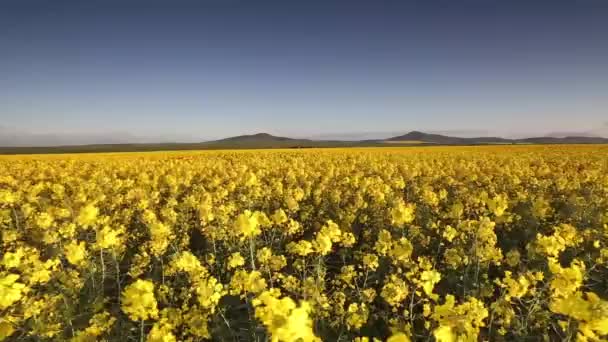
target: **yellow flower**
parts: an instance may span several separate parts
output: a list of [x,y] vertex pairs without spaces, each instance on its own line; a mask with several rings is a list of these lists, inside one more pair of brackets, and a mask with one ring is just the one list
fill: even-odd
[[297,242],[292,242],[288,244],[286,246],[289,253],[294,254],[301,256],[305,256],[313,252],[313,244],[309,241],[305,240],[301,240]]
[[459,219],[462,215],[464,211],[464,205],[460,202],[455,202],[451,207],[449,213],[449,217],[453,218],[454,219]]
[[117,246],[121,243],[121,236],[123,233],[122,229],[113,229],[105,225],[101,230],[97,232],[97,244],[100,248],[109,249],[113,248]]
[[355,244],[356,240],[356,239],[353,233],[349,232],[342,232],[340,240],[341,245],[344,247],[351,247]]
[[0,204],[11,204],[16,203],[17,199],[17,198],[14,193],[9,190],[0,190]]
[[6,322],[0,321],[0,341],[1,341],[10,336],[14,333],[15,330],[12,324],[8,322]]
[[164,253],[169,244],[171,240],[172,235],[172,231],[166,224],[157,221],[150,223],[149,227],[151,238],[150,242],[152,254],[158,256]]
[[326,255],[329,254],[332,250],[332,242],[330,236],[323,234],[318,234],[315,239],[313,243],[313,247],[315,251],[322,255]]
[[357,330],[361,328],[368,321],[369,311],[366,305],[363,303],[361,304],[353,303],[349,305],[347,312],[348,312],[346,322],[347,325],[350,330]]
[[122,309],[129,317],[133,321],[145,320],[151,318],[156,318],[158,314],[157,303],[154,294],[154,285],[151,281],[138,279],[133,283],[129,285],[123,290],[122,297]]
[[223,285],[217,281],[217,279],[213,277],[208,277],[210,278],[197,281],[196,288],[197,297],[200,305],[204,308],[209,309],[210,312],[215,312],[215,307],[218,303],[220,299],[224,296],[225,292],[223,289]]
[[399,263],[403,263],[409,261],[412,253],[413,253],[413,245],[409,240],[403,237],[398,240],[392,243],[392,248],[389,253],[390,257],[392,258],[394,262]]
[[288,221],[288,218],[286,214],[282,209],[279,209],[275,211],[271,218],[275,225],[280,225]]
[[176,342],[177,340],[175,336],[171,330],[171,326],[167,325],[159,324],[158,323],[153,326],[148,335],[146,339],[147,342]]
[[257,213],[253,213],[249,210],[245,210],[244,212],[237,217],[235,227],[237,231],[241,236],[241,240],[242,239],[258,236],[257,235],[261,234],[260,224]]
[[408,288],[405,282],[397,276],[393,274],[394,275],[390,275],[389,280],[382,288],[381,295],[386,302],[390,305],[394,307],[398,307],[402,305],[407,296],[409,292]]
[[245,264],[245,260],[241,255],[239,252],[235,252],[229,257],[228,264],[228,268],[231,269],[237,268],[244,265]]
[[550,308],[553,312],[571,317],[579,321],[579,333],[585,338],[578,338],[584,340],[588,339],[591,341],[600,340],[600,337],[608,335],[608,302],[600,299],[595,293],[590,292],[586,293],[586,298],[583,298],[582,293],[578,292],[571,295],[553,300],[550,304]]
[[454,238],[456,238],[458,235],[458,231],[451,226],[449,225],[447,225],[442,235],[448,242],[452,242]]
[[287,259],[282,255],[277,255],[271,257],[269,264],[270,269],[274,271],[278,271],[285,267],[287,264]]
[[520,252],[515,249],[510,251],[506,254],[506,262],[509,266],[514,267],[516,267],[520,262]]
[[439,327],[433,331],[435,338],[439,341],[450,341],[463,340],[470,341],[477,340],[480,328],[485,326],[484,321],[489,314],[483,303],[474,297],[469,298],[467,301],[459,305],[455,305],[455,299],[453,295],[447,295],[444,304],[436,306],[431,318],[439,324]]
[[177,272],[185,272],[192,276],[204,276],[207,274],[207,270],[203,267],[197,257],[188,251],[184,251],[179,254],[171,261],[169,269],[166,271],[170,274],[173,274]]
[[392,219],[391,223],[401,228],[405,223],[410,223],[414,220],[415,216],[415,212],[416,206],[410,203],[406,205],[403,200],[399,200],[396,204],[391,210],[391,215]]
[[585,269],[585,264],[581,261],[576,259],[572,261],[570,267],[562,268],[558,261],[553,259],[549,259],[549,268],[554,276],[550,283],[553,294],[558,297],[560,296],[565,297],[577,291],[583,282]]
[[258,249],[256,255],[257,255],[257,259],[261,265],[265,265],[268,264],[273,256],[272,250],[270,248],[266,247],[262,247],[261,249]]
[[497,195],[492,199],[487,200],[487,205],[489,209],[494,215],[498,217],[502,216],[508,207],[508,201],[506,195]]
[[258,296],[253,302],[256,316],[267,328],[271,336],[271,341],[276,342],[283,341],[288,342],[292,341],[311,342],[321,341],[315,335],[312,328],[312,321],[309,316],[310,306],[307,302],[301,302],[299,307],[291,298],[287,297],[279,299],[279,293],[275,291],[265,291]]
[[3,264],[6,269],[16,268],[20,266],[22,258],[23,258],[25,253],[23,248],[19,248],[14,252],[9,252],[5,253],[2,259],[2,266]]
[[399,332],[392,335],[388,338],[386,342],[410,342],[410,339],[405,333]]
[[43,284],[48,282],[51,278],[52,273],[57,267],[61,262],[57,259],[50,259],[44,262],[40,262],[39,260],[34,261],[34,265],[30,271],[29,277],[26,278],[30,285],[37,284]]
[[85,330],[78,332],[74,338],[72,338],[71,342],[85,342],[97,340],[99,336],[100,336],[106,332],[115,324],[116,318],[112,317],[108,312],[103,312],[94,315],[89,321],[89,326]]
[[533,201],[532,211],[535,217],[541,219],[545,218],[550,211],[551,209],[550,202],[545,199],[541,197],[537,198]]
[[553,228],[556,230],[552,236],[544,236],[538,233],[536,241],[538,251],[550,257],[556,257],[569,246],[576,246],[580,240],[577,234],[576,228],[567,224],[562,224]]
[[15,274],[8,274],[4,276],[0,275],[0,310],[3,310],[9,307],[13,304],[21,299],[25,286],[24,284],[17,282],[19,275]]
[[81,209],[76,219],[76,222],[81,226],[86,227],[94,225],[96,222],[99,211],[99,209],[94,206],[95,205],[89,204],[82,208]]
[[53,217],[49,214],[45,212],[43,212],[38,215],[36,219],[36,224],[39,228],[46,229],[47,229],[53,225],[54,221]]
[[186,331],[191,334],[197,337],[201,338],[210,339],[210,335],[209,331],[208,322],[209,319],[206,312],[202,310],[195,308],[191,308],[184,316],[184,322],[186,327],[187,327]]
[[356,276],[355,267],[352,265],[346,265],[348,266],[343,266],[341,267],[341,271],[338,277],[340,280],[350,287],[354,287],[353,280]]
[[342,233],[339,226],[334,222],[332,220],[328,220],[324,226],[320,229],[320,234],[324,235],[329,237],[333,243],[337,243],[341,241]]
[[376,297],[377,294],[375,289],[371,288],[369,288],[362,291],[361,292],[362,297],[364,301],[368,303],[372,303]]
[[436,284],[441,280],[441,274],[435,270],[426,270],[428,271],[423,271],[420,277],[423,289],[426,294],[432,298],[436,296],[432,293],[435,285]]
[[520,275],[517,280],[511,278],[511,271],[506,271],[502,286],[507,288],[508,291],[506,296],[508,301],[512,298],[520,298],[526,295],[529,291],[530,287],[534,285],[530,280],[531,278],[533,282],[534,280],[532,275],[529,279],[526,275]]
[[433,331],[433,334],[437,342],[454,342],[458,339],[456,339],[456,335],[452,332],[452,328],[449,326],[443,325]]
[[266,289],[267,285],[265,280],[262,276],[262,274],[258,271],[247,272],[247,271],[241,269],[236,271],[231,280],[230,286],[231,288],[231,294],[244,296],[247,293],[259,293]]
[[375,244],[374,248],[377,253],[382,256],[386,255],[390,250],[392,245],[392,238],[390,232],[386,230],[382,229],[378,234],[378,238]]
[[64,252],[67,259],[71,264],[76,266],[82,264],[82,262],[86,257],[87,254],[85,242],[79,242],[73,241],[64,247]]
[[365,254],[363,257],[363,265],[368,269],[372,271],[375,271],[379,265],[377,255],[373,254]]

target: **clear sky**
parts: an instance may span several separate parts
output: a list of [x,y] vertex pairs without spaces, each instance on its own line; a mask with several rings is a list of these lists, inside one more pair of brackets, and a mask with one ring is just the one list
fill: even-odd
[[140,0],[61,1],[1,0],[0,5],[0,127],[40,133],[121,132],[143,136],[213,138],[261,131],[291,136],[361,132],[390,132],[411,130],[504,132],[509,134],[586,131],[608,125],[608,0],[422,0],[418,1],[308,0],[255,1],[251,0]]

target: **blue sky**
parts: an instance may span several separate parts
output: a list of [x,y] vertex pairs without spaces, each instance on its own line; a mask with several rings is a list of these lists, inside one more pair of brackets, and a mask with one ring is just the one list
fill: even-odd
[[170,1],[53,1],[7,0],[0,2],[0,125],[7,129],[39,133],[130,134],[138,136],[207,139],[260,131],[293,136],[363,132],[398,132],[412,130],[497,132],[510,135],[591,131],[605,126],[608,119],[608,2],[595,0],[561,1],[528,0],[396,1],[361,0],[259,1],[232,0]]

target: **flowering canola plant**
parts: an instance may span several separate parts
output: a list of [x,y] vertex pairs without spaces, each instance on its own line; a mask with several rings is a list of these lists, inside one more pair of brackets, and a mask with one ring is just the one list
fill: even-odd
[[333,341],[491,341],[536,340],[608,341],[608,146],[531,146],[440,147],[227,151],[0,156],[0,292],[0,341],[200,341],[204,340]]

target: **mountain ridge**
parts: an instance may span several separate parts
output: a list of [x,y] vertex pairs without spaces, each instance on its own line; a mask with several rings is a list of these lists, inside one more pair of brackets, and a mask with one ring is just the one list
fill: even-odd
[[223,142],[244,141],[313,141],[309,139],[301,139],[278,136],[263,132],[259,133],[244,135],[234,136],[226,138],[210,141],[207,142]]
[[403,146],[471,145],[516,144],[608,144],[608,138],[583,136],[551,137],[533,137],[518,139],[510,139],[498,137],[481,137],[467,138],[436,134],[425,133],[420,131],[411,131],[405,134],[383,139],[357,140],[316,140],[301,138],[293,138],[273,135],[268,133],[259,133],[235,136],[214,140],[188,143],[184,142],[142,143],[124,143],[42,146],[10,146],[0,147],[0,154],[73,153],[100,152],[126,152],[149,151],[189,150],[239,149],[303,148],[326,147],[382,147],[398,145]]
[[458,144],[481,143],[503,143],[511,141],[505,138],[495,137],[474,137],[470,138],[456,137],[438,134],[434,134],[426,133],[419,131],[412,131],[407,134],[386,139],[388,141],[419,141],[427,143],[444,144]]
[[437,134],[431,134],[418,131],[412,131],[406,134],[386,139],[386,141],[392,142],[407,141],[415,141],[424,143],[448,145],[493,144],[521,144],[525,143],[544,144],[575,144],[608,143],[608,138],[588,136],[577,136],[555,137],[546,136],[544,137],[533,137],[517,139],[512,139],[497,137],[475,137],[469,138],[455,137]]

